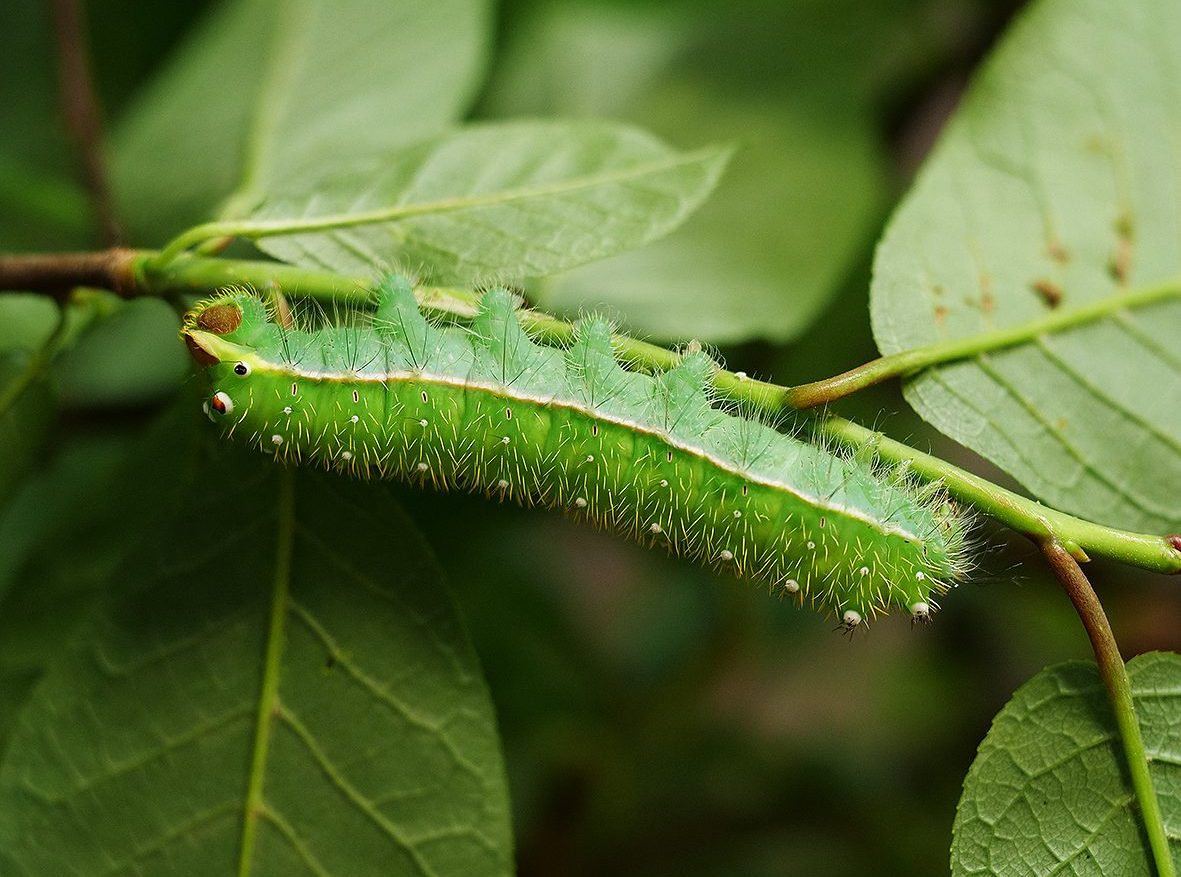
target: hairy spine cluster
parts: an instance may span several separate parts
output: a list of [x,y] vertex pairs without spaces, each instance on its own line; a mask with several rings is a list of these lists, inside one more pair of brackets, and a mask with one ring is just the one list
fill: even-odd
[[230,433],[289,462],[309,461],[359,475],[399,478],[439,489],[461,488],[554,508],[742,576],[764,580],[805,602],[831,610],[849,627],[894,605],[925,619],[935,596],[962,575],[963,522],[948,502],[921,495],[899,478],[717,408],[706,393],[712,362],[693,352],[673,371],[654,377],[626,371],[612,353],[610,327],[598,319],[581,322],[575,342],[565,352],[535,344],[520,330],[508,292],[490,291],[472,328],[430,326],[420,313],[408,283],[393,277],[381,286],[372,322],[307,331],[285,329],[272,321],[258,299],[236,292],[200,306],[185,324],[186,340],[214,383],[206,411]]

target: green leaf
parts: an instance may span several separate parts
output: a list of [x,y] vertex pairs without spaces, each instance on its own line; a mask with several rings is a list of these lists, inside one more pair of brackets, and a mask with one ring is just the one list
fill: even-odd
[[[137,539],[136,533],[120,525],[121,516],[112,513],[128,495],[126,480],[118,481],[112,477],[128,450],[127,441],[88,437],[74,440],[50,460],[44,471],[31,478],[0,516],[0,753],[20,707],[48,664],[62,653],[72,634],[111,577],[112,572]],[[142,510],[124,507],[131,514]]]
[[4,504],[35,462],[56,418],[56,396],[49,383],[47,372],[50,339],[59,321],[58,307],[54,302],[42,296],[15,294],[0,298],[0,508]]
[[[1179,171],[1181,164],[1181,67],[1170,60],[1181,38],[1181,8],[1172,0],[1042,0],[1022,15],[983,70],[912,191],[894,217],[879,250],[871,295],[875,336],[884,354],[1026,323],[1049,312],[1100,301],[1174,277],[1181,271]],[[1181,300],[1139,309],[1118,309],[1096,323],[924,372],[906,384],[906,399],[933,425],[1008,471],[1038,497],[1069,512],[1128,529],[1162,532],[1181,528],[1181,361],[1176,342],[1181,326]]]
[[[666,129],[677,127],[708,137],[739,133],[740,141],[731,167],[714,197],[676,233],[649,246],[560,275],[542,286],[535,298],[542,307],[572,316],[603,304],[624,315],[630,328],[664,339],[699,337],[718,343],[743,341],[755,337],[789,341],[807,329],[819,314],[866,243],[883,192],[882,175],[869,129],[855,120],[824,119],[713,89],[704,82],[692,86],[683,82],[650,95],[652,112],[662,112]],[[675,112],[679,117],[675,125],[668,118]]]
[[462,283],[499,278],[540,276],[641,245],[668,232],[686,218],[709,194],[724,168],[730,150],[718,146],[680,154],[640,130],[607,122],[526,121],[472,126],[398,151],[372,156],[369,162],[311,182],[298,192],[272,196],[245,224],[235,224],[234,232],[254,239],[269,254],[295,264],[362,276],[395,262],[426,273],[434,283]]
[[114,132],[111,171],[118,202],[131,238],[140,244],[159,243],[173,232],[212,216],[230,195],[229,213],[237,215],[273,185],[288,184],[330,167],[348,167],[356,157],[429,136],[456,119],[464,110],[478,84],[483,65],[489,17],[487,0],[436,0],[430,3],[384,0],[224,0],[191,36],[172,64],[148,90]]
[[[952,875],[1003,874],[1145,875],[1155,874],[1124,763],[1114,717],[1094,663],[1069,662],[1046,669],[1022,686],[996,718],[966,778],[954,828]],[[1181,726],[1181,655],[1149,652],[1128,663],[1128,672],[1152,775],[1175,862],[1181,866],[1181,743],[1175,730]]]
[[284,473],[251,459],[204,470],[174,524],[164,527],[120,579],[110,609],[98,616],[93,633],[51,669],[20,716],[0,770],[0,860],[9,874],[98,874],[123,869],[155,874],[507,875],[511,858],[506,792],[490,704],[478,667],[429,555],[409,522],[381,489],[304,472]]
[[[53,370],[63,406],[86,408],[151,404],[174,393],[190,374],[191,362],[177,336],[179,321],[176,311],[161,299],[142,299],[116,303],[110,313],[96,313],[93,321],[55,360]],[[91,311],[99,311],[105,304],[93,301]]]
[[16,486],[36,461],[39,450],[49,433],[56,416],[55,400],[46,378],[45,358],[42,354],[19,351],[0,352],[0,506],[6,501]]

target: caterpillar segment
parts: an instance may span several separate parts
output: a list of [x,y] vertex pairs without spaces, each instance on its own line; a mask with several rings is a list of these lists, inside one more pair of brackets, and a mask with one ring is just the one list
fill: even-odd
[[834,452],[718,407],[707,388],[714,363],[698,350],[686,354],[678,366],[657,376],[626,370],[613,353],[610,324],[597,318],[579,322],[573,343],[564,350],[537,344],[520,328],[511,294],[496,288],[484,294],[478,315],[469,327],[433,325],[421,314],[408,280],[394,275],[379,284],[373,317],[342,326],[289,329],[273,318],[261,300],[247,292],[231,291],[198,305],[186,318],[182,336],[211,383],[204,410],[223,432],[291,464],[311,463],[361,477],[395,478],[433,489],[464,489],[523,504],[549,507],[735,575],[767,582],[781,593],[833,615],[848,629],[893,608],[927,621],[939,596],[966,574],[965,522],[953,503],[863,459]]

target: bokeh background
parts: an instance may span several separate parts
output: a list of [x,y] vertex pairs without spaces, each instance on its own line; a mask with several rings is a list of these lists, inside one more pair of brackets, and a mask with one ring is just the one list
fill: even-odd
[[[832,623],[768,593],[544,514],[404,489],[398,495],[439,552],[488,676],[506,750],[521,875],[664,877],[944,873],[960,782],[993,715],[1018,685],[1048,663],[1089,654],[1069,604],[1043,576],[1033,549],[981,521],[980,573],[951,595],[929,628],[887,618],[850,640],[831,631]],[[794,0],[734,3],[510,0],[498,8],[488,76],[471,117],[570,115],[625,118],[684,148],[729,139],[741,148],[712,201],[679,232],[648,249],[571,272],[529,289],[543,307],[575,311],[590,301],[642,334],[662,340],[695,336],[715,346],[732,366],[788,384],[832,374],[875,356],[866,311],[873,243],[977,66],[1020,4],[1014,0]],[[122,459],[138,433],[185,389],[191,371],[174,331],[176,315],[162,302],[135,302],[83,338],[53,371],[63,412],[39,474],[0,520],[0,585],[19,574],[22,556],[51,544],[56,520]],[[86,249],[101,243],[59,104],[54,41],[46,2],[5,0],[0,12],[0,250]],[[203,0],[94,0],[86,5],[90,50],[104,121],[114,127],[208,6]],[[1167,581],[1097,564],[1093,572],[1126,653],[1176,646],[1181,600]],[[925,428],[890,386],[844,403],[841,412],[999,479],[1005,477]],[[50,637],[60,628],[13,622],[52,613],[54,594],[0,604],[0,637]],[[61,555],[83,592],[104,574],[103,544],[95,539]],[[31,301],[3,312],[0,341],[53,314],[48,303]]]

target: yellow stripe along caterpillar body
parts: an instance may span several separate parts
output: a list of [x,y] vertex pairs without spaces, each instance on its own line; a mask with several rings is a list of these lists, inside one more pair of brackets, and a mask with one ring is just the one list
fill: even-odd
[[397,478],[442,489],[458,487],[565,511],[740,575],[765,581],[833,613],[849,628],[895,605],[924,620],[933,608],[933,598],[963,576],[965,523],[951,503],[863,460],[843,456],[718,408],[707,391],[713,363],[702,353],[689,354],[673,370],[653,376],[625,369],[612,353],[610,324],[594,318],[579,322],[575,340],[567,350],[538,345],[521,330],[510,294],[496,289],[485,294],[472,326],[435,326],[422,317],[408,281],[393,276],[380,284],[373,318],[352,325],[300,330],[279,326],[258,298],[243,292],[229,292],[199,305],[186,319],[183,336],[213,384],[205,409],[227,432],[288,462],[308,461],[355,474]]

